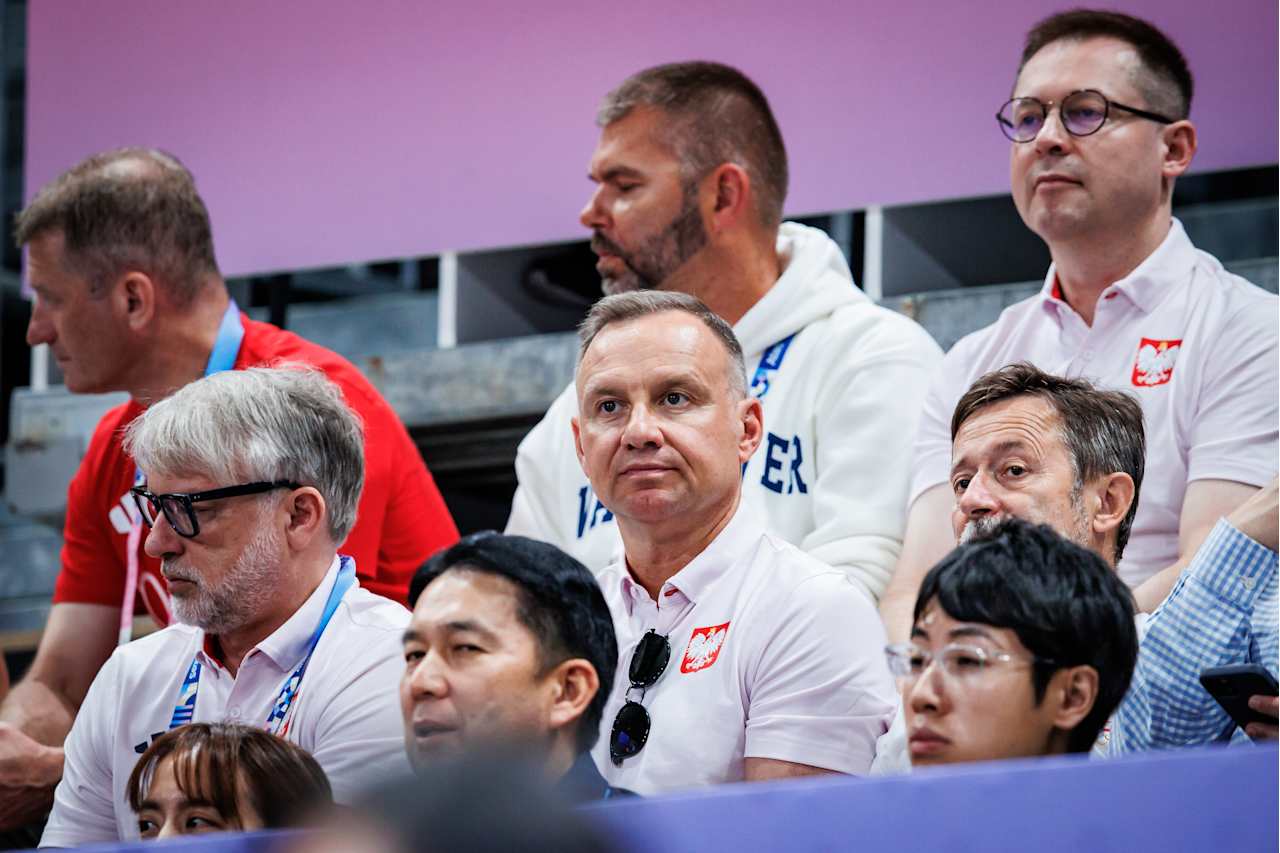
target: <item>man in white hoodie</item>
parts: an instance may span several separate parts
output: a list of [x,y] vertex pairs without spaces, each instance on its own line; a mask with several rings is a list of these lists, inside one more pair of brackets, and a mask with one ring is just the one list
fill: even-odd
[[[909,477],[910,443],[929,378],[942,353],[925,331],[908,319],[875,305],[857,288],[839,247],[819,230],[780,220],[788,181],[783,139],[762,91],[739,71],[716,63],[692,62],[654,67],[632,76],[606,97],[596,120],[603,130],[588,172],[596,188],[580,218],[591,234],[605,293],[654,288],[692,294],[731,324],[745,351],[751,393],[764,407],[766,434],[743,471],[743,499],[766,518],[769,530],[827,564],[840,568],[875,600],[883,590],[900,550]],[[520,446],[516,462],[519,485],[506,531],[551,541],[597,571],[607,565],[621,546],[613,515],[597,500],[575,455],[570,426],[577,404],[571,384]]]

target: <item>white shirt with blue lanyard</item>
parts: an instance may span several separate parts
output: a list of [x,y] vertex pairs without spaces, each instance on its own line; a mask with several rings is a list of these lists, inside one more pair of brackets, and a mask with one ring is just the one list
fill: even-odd
[[[397,694],[402,665],[401,637],[410,616],[404,607],[360,588],[352,561],[335,557],[317,589],[282,626],[247,652],[234,676],[206,651],[205,632],[180,623],[118,648],[93,682],[67,740],[64,772],[42,845],[61,846],[137,837],[136,819],[125,802],[125,783],[141,752],[175,722],[237,722],[277,731],[314,755],[330,779],[338,802],[348,802],[369,782],[408,771]],[[199,680],[190,685],[194,670]]]
[[[139,551],[143,537],[142,519],[131,503],[128,507],[131,516],[126,551],[126,574],[118,634],[118,644],[125,644],[132,639],[133,617],[136,605],[136,592],[140,572]],[[234,299],[230,301],[220,322],[219,330],[204,372],[206,376],[234,368],[244,336],[244,331],[239,309]],[[135,469],[134,486],[145,485],[145,477],[140,469]]]

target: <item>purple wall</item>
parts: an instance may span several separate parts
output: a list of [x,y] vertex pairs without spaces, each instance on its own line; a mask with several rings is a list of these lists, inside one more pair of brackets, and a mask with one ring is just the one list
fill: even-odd
[[[759,82],[774,105],[791,154],[793,182],[787,210],[800,213],[1006,191],[1007,148],[991,116],[1008,92],[1023,32],[1035,20],[1065,4],[1046,0],[989,0],[980,4],[947,4],[923,0],[793,0],[765,5],[717,0],[652,0],[643,4],[567,2],[278,0],[175,3],[170,0],[40,0],[29,7],[27,157],[27,194],[90,152],[126,144],[156,145],[177,153],[194,170],[213,216],[220,262],[228,275],[580,237],[576,215],[589,194],[584,172],[598,134],[591,119],[603,92],[647,64],[704,57],[738,65]],[[1276,162],[1277,10],[1275,0],[1241,0],[1213,10],[1201,0],[1129,0],[1119,8],[1152,18],[1181,43],[1198,78],[1194,117],[1201,131],[1197,170]]]

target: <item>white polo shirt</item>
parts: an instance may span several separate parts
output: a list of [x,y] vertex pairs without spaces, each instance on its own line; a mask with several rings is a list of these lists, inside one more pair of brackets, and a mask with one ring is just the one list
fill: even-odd
[[[40,846],[69,847],[89,842],[138,839],[137,819],[125,800],[127,779],[141,754],[154,738],[168,730],[180,688],[194,656],[203,665],[193,721],[242,723],[264,727],[283,684],[302,660],[337,577],[339,563],[336,558],[318,588],[285,624],[247,653],[234,677],[206,651],[204,631],[178,623],[116,649],[93,681],[65,743],[65,767]],[[344,595],[317,644],[294,701],[287,739],[310,752],[325,770],[338,802],[347,802],[365,785],[408,771],[397,693],[402,668],[401,642],[410,614],[404,607],[360,588],[357,581]]]
[[[755,513],[743,507],[703,552],[663,585],[656,602],[632,578],[622,563],[611,564],[598,578],[614,618],[621,660],[593,756],[608,784],[647,795],[683,788],[743,780],[745,757],[777,759],[860,775],[869,769],[876,739],[888,727],[896,695],[884,656],[885,632],[872,602],[843,574],[766,532]],[[665,671],[641,700],[652,720],[649,739],[641,751],[616,768],[609,757],[609,732],[629,689],[628,672],[633,650],[650,627],[669,638],[672,653]]]
[[1102,387],[1127,391],[1139,400],[1144,412],[1147,443],[1146,469],[1133,530],[1119,567],[1120,576],[1132,587],[1178,560],[1178,530],[1186,484],[1199,479],[1224,479],[1262,487],[1278,469],[1278,298],[1228,271],[1211,255],[1195,249],[1176,218],[1164,242],[1129,275],[1106,288],[1098,302],[1092,328],[1057,294],[1055,269],[1051,266],[1041,293],[1007,308],[995,323],[960,340],[946,356],[926,399],[916,442],[911,501],[932,486],[948,482],[951,462],[950,422],[956,403],[977,377],[1022,359],[1056,375],[1087,378]]

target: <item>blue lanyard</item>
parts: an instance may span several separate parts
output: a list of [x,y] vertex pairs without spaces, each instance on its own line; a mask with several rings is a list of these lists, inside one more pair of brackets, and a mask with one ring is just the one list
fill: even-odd
[[[205,369],[205,376],[233,368],[240,349],[244,334],[238,306],[232,298],[223,316],[215,342]],[[118,644],[128,643],[132,636],[132,623],[139,573],[138,546],[141,540],[141,518],[133,515],[126,548],[126,573],[118,635]],[[145,481],[141,470],[135,467],[134,486],[142,486]],[[198,682],[198,671],[191,676]]]
[[224,371],[233,369],[244,336],[244,332],[237,304],[232,298],[222,318],[216,340],[205,370],[205,376]]
[[[283,736],[282,725],[297,695],[303,677],[320,638],[345,594],[355,582],[355,563],[350,557],[342,556],[337,577],[328,597],[323,613],[308,643],[307,651],[302,661],[283,685],[267,717],[265,728],[270,732]],[[192,722],[194,717],[202,668],[197,652],[183,678],[169,725],[170,729]]]
[[770,388],[770,374],[778,370],[796,333],[794,333],[768,347],[764,352],[753,376],[750,389],[753,396],[761,400],[768,392]]

